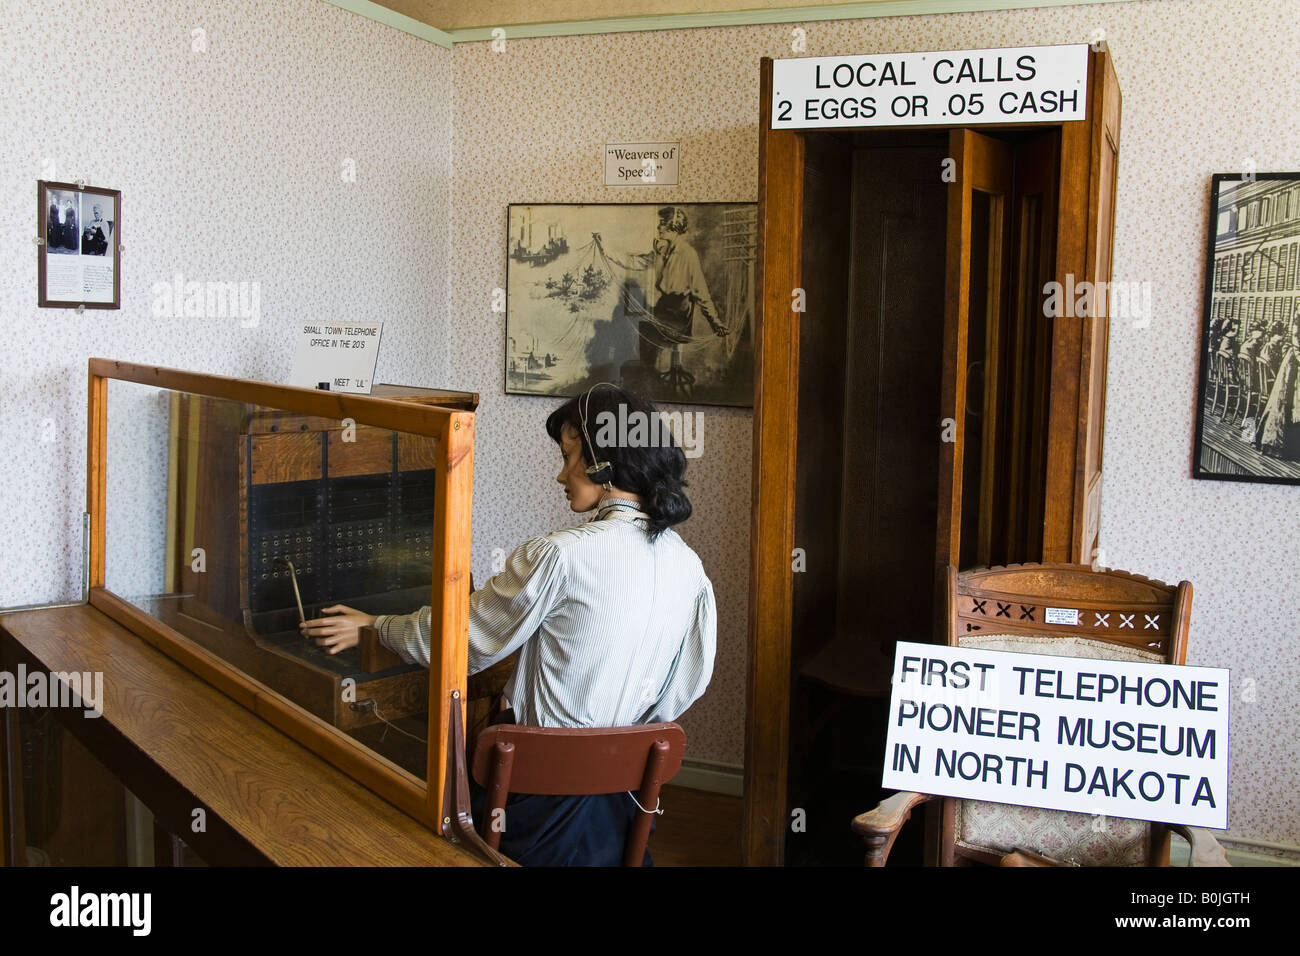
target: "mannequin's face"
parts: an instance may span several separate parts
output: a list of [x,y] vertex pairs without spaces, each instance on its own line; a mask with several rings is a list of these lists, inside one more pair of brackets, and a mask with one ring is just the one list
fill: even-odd
[[561,432],[561,450],[563,457],[563,467],[555,479],[563,486],[572,511],[579,513],[590,511],[596,507],[604,491],[604,487],[591,481],[585,470],[587,465],[582,453],[583,440],[580,433],[566,423]]

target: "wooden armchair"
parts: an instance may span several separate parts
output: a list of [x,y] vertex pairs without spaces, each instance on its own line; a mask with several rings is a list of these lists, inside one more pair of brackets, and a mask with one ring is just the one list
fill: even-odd
[[[1130,573],[1066,564],[1025,564],[957,572],[949,566],[946,607],[947,641],[950,646],[1072,657],[1184,665],[1192,588],[1186,581],[1174,586]],[[902,792],[894,794],[853,820],[851,828],[865,840],[867,866],[883,866],[898,833],[915,807],[932,800],[942,800],[939,835],[939,864],[946,866],[978,863],[1013,866],[1087,865],[1116,866],[1168,866],[1170,830],[1191,842],[1193,866],[1227,866],[1225,854],[1210,832],[1199,828],[1060,811]],[[1080,609],[1079,625],[1045,624],[1044,608],[1048,606]]]

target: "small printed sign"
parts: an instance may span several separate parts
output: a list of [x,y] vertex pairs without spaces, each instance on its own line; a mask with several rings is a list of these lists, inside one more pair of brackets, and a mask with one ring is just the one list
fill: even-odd
[[1226,669],[1084,659],[901,642],[897,646],[883,782],[887,788],[1027,806],[1224,829],[1228,823],[1228,763],[1229,673]]
[[774,61],[771,128],[870,127],[1008,123],[1057,123],[1084,119],[1086,110],[1089,45],[1071,45],[937,52],[793,58]]
[[605,186],[666,185],[679,185],[680,143],[640,143],[636,144],[606,144],[605,149]]
[[369,394],[373,386],[373,376],[382,328],[382,322],[353,322],[310,321],[300,324],[291,385],[312,388],[326,387],[332,391]]
[[1045,607],[1044,622],[1048,624],[1067,625],[1076,626],[1080,624],[1080,613],[1078,608],[1067,608]]

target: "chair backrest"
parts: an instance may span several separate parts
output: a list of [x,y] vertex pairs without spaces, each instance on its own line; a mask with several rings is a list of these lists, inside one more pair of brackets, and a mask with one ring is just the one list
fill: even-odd
[[[1073,657],[1184,665],[1193,586],[1185,581],[1175,586],[1126,572],[1067,564],[1022,564],[957,572],[948,567],[947,608],[947,640],[953,646]],[[1168,833],[1164,826],[1141,821],[1108,818],[1099,825],[1087,814],[946,798],[943,805],[940,851],[942,865],[952,865],[958,856],[993,864],[1013,850],[1023,850],[1058,859],[1097,865],[1168,865]],[[1047,608],[1058,609],[1055,620],[1078,620],[1078,624],[1047,623]]]
[[480,835],[494,850],[500,846],[501,830],[491,825],[511,792],[530,794],[579,795],[634,792],[641,807],[625,841],[624,866],[640,866],[661,787],[679,772],[685,748],[685,733],[679,725],[670,722],[631,727],[605,728],[543,728],[515,725],[494,725],[478,735],[471,775],[487,792],[485,811],[479,823]]

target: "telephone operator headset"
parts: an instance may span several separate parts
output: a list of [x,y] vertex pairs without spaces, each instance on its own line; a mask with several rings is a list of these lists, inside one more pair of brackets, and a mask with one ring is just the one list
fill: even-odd
[[617,386],[607,382],[600,382],[592,386],[587,392],[580,403],[580,417],[584,439],[590,452],[592,464],[586,467],[585,471],[592,482],[604,486],[606,493],[610,492],[614,476],[613,464],[608,461],[602,461],[597,454],[589,434],[587,425],[589,404],[591,395],[595,390],[603,385],[616,390]]
[[588,429],[589,410],[592,393],[598,388],[603,386],[618,392],[620,387],[611,382],[599,382],[590,387],[578,401],[580,422],[583,435],[592,463],[585,468],[585,472],[593,483],[604,486],[605,495],[601,499],[602,504],[608,501],[623,505],[624,514],[630,518],[642,518],[650,520],[651,516],[645,509],[644,504],[637,506],[623,499],[609,497],[615,477],[614,464],[608,460],[602,460],[596,450]]

